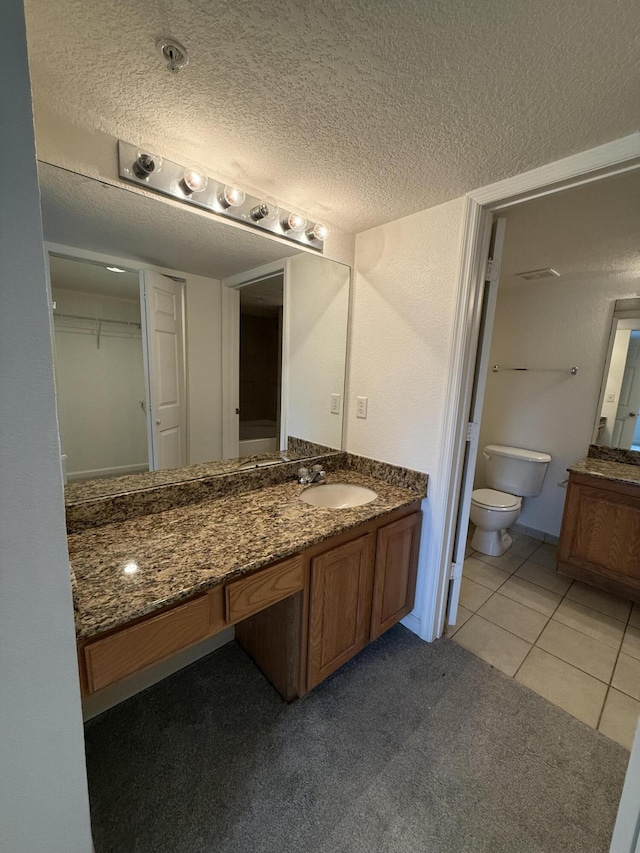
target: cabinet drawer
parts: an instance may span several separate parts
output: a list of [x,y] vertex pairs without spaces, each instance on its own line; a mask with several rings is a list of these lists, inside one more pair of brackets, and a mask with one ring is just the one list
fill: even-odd
[[303,563],[301,554],[267,569],[264,569],[250,576],[231,583],[226,586],[226,606],[227,620],[229,624],[238,622],[303,589]]
[[161,660],[178,651],[205,639],[209,634],[209,597],[205,595],[185,604],[105,638],[89,644],[84,648],[88,687],[90,693],[108,686],[129,675]]

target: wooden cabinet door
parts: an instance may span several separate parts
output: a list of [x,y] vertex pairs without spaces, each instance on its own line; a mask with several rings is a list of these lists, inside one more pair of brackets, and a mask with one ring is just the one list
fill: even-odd
[[311,584],[307,688],[311,689],[365,647],[369,641],[374,563],[374,534],[368,533],[343,545],[331,549],[311,559]]
[[593,583],[620,594],[633,596],[637,601],[640,593],[640,498],[637,487],[615,482],[577,477],[571,474],[558,552],[559,567],[560,571]]
[[371,640],[375,639],[412,611],[414,603],[420,539],[422,513],[418,512],[393,523],[380,528],[377,533],[377,542],[371,632]]

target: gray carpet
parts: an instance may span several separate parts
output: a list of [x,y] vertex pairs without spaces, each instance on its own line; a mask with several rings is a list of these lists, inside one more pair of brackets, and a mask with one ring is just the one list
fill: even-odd
[[629,755],[620,747],[445,638],[429,646],[398,625],[304,699],[286,706],[236,644],[231,644],[87,724],[86,735],[95,853],[385,853],[442,853],[468,851],[523,853],[604,853],[608,847]]

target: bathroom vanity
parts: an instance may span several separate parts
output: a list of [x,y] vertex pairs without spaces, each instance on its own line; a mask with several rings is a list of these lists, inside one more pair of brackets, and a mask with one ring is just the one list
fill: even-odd
[[[292,463],[261,471],[168,486],[77,505],[70,515],[69,545],[74,584],[79,663],[83,696],[89,696],[234,625],[236,638],[287,701],[303,695],[412,610],[414,600],[421,524],[420,500],[426,489],[426,478],[388,466],[364,473],[350,466],[359,464],[348,454],[336,454],[326,462],[328,482],[353,483],[373,489],[378,495],[370,504],[342,509],[328,509],[309,505],[298,498],[304,489],[291,475]],[[184,488],[209,490],[214,496],[185,503]]]
[[568,489],[558,550],[558,571],[625,597],[640,601],[640,465],[595,458],[588,458],[569,469]]

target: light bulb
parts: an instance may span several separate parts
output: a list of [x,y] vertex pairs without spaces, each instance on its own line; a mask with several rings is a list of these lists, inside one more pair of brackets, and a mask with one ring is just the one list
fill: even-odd
[[162,157],[154,152],[150,146],[143,145],[138,148],[136,152],[136,159],[133,165],[133,171],[136,176],[141,179],[146,179],[152,174],[159,172],[162,167]]
[[224,208],[234,207],[238,207],[242,205],[246,196],[245,192],[241,189],[230,185],[226,185],[223,190],[218,196],[218,200]]
[[250,218],[254,221],[270,222],[277,218],[279,211],[278,205],[274,201],[268,200],[262,200],[260,204],[251,209],[250,214]]
[[202,192],[207,188],[208,182],[208,176],[194,167],[186,167],[184,171],[182,182],[181,182],[183,191],[189,195]]
[[292,212],[287,218],[282,221],[282,227],[284,231],[291,231],[295,233],[299,233],[303,231],[306,226],[306,219],[302,216]]
[[306,231],[306,237],[310,240],[314,239],[320,242],[322,242],[327,238],[329,231],[326,225],[320,223],[316,223],[314,227]]

